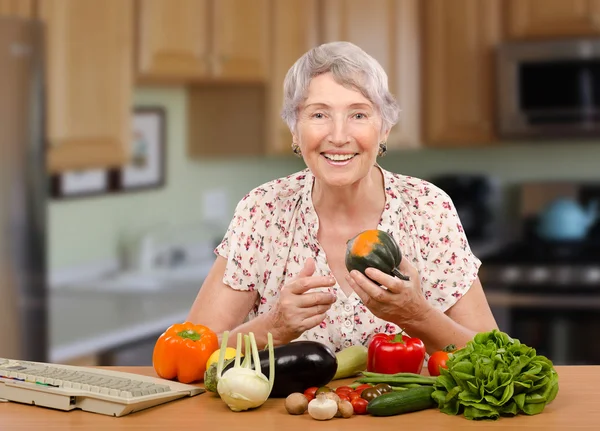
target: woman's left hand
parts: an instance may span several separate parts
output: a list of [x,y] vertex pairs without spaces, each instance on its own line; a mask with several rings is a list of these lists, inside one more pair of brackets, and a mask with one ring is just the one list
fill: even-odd
[[[399,267],[400,272],[408,276],[411,281],[404,281],[396,277],[388,275],[374,268],[367,268],[365,272],[369,278],[356,270],[351,271],[347,277],[347,281],[373,315],[402,327],[408,322],[413,322],[423,319],[425,314],[433,308],[427,303],[420,286],[420,277],[418,271],[403,258]],[[376,282],[370,281],[369,277]]]

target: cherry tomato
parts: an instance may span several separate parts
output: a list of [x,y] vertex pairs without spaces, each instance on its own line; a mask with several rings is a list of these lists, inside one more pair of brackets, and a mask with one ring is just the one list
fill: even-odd
[[354,390],[354,391],[360,395],[361,394],[363,390],[372,388],[374,386],[367,384],[363,384],[359,386]]
[[351,401],[357,398],[361,398],[361,396],[359,392],[353,391],[348,394],[348,396],[350,400]]
[[343,394],[347,394],[353,391],[353,390],[351,387],[347,386],[341,386],[337,388],[336,387],[335,391],[338,395]]
[[366,408],[367,410],[368,401],[359,397],[352,400],[351,401],[351,405],[353,406],[354,412],[354,413],[358,415],[362,415],[367,413]]
[[320,388],[316,387],[309,387],[304,391],[304,395],[308,398],[313,399],[316,395],[316,391]]
[[376,385],[375,384],[375,389],[378,389],[381,394],[391,392],[393,391],[392,387],[388,384],[384,383],[380,383]]
[[440,367],[447,368],[446,362],[449,358],[448,352],[443,351],[437,351],[430,356],[428,363],[428,371],[431,376],[440,376]]
[[372,385],[368,384],[364,383],[366,384],[362,384],[358,386],[355,390],[356,391],[364,389],[373,387]]
[[350,401],[350,399],[349,395],[344,393],[340,393],[339,395],[338,393],[338,397],[341,399],[339,400],[345,400]]
[[361,393],[361,398],[365,399],[365,400],[369,401],[381,395],[381,393],[378,389],[374,388],[366,388],[368,389],[364,389]]

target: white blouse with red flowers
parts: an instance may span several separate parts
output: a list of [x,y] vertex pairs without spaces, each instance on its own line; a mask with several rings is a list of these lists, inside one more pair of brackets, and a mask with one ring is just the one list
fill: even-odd
[[[313,176],[310,170],[305,170],[267,183],[255,188],[240,201],[224,238],[214,252],[228,260],[223,282],[234,289],[256,291],[257,299],[249,318],[268,312],[277,301],[280,289],[300,272],[307,257],[314,257],[316,264],[315,275],[333,276],[317,239],[319,221],[312,203]],[[380,168],[384,178],[386,202],[378,228],[386,231],[396,240],[405,259],[409,259],[421,276],[421,288],[426,299],[436,308],[446,311],[468,290],[477,276],[481,262],[471,251],[458,216],[448,195],[435,185],[423,180],[390,172]],[[365,307],[356,293],[346,296],[337,283],[333,289],[338,298],[328,312],[325,320],[315,328],[305,331],[299,339],[319,341],[329,346],[336,352],[351,345],[361,344],[367,345],[371,335],[377,332],[393,333],[400,330],[397,326],[376,317]]]

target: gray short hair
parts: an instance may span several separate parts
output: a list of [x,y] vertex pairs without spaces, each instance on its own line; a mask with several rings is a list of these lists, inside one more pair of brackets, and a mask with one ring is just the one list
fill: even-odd
[[287,73],[284,82],[284,98],[281,116],[291,130],[295,131],[298,115],[298,108],[306,98],[309,85],[312,78],[324,73],[331,72],[337,83],[355,88],[374,104],[382,118],[382,125],[383,131],[389,129],[397,123],[400,110],[397,102],[388,89],[388,77],[382,66],[371,56],[362,49],[349,42],[340,41],[323,44],[310,50],[297,60]]

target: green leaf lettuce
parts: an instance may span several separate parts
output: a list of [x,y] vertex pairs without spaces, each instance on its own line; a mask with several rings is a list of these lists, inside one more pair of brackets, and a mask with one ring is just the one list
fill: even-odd
[[536,350],[500,331],[494,330],[489,332],[479,333],[465,347],[450,354],[446,364],[448,368],[441,368],[441,374],[434,385],[435,390],[432,395],[441,411],[450,415],[464,414],[466,418],[471,420],[488,419],[495,420],[502,416],[512,416],[522,413],[529,415],[539,414],[556,397],[558,390],[558,375],[551,361],[544,356],[536,354]]

